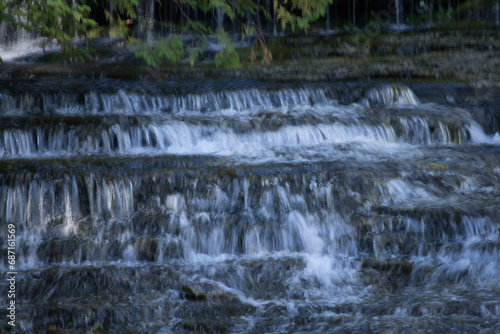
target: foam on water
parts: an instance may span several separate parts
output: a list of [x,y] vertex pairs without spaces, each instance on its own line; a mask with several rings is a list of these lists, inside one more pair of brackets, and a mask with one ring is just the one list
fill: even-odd
[[468,129],[471,136],[471,140],[472,142],[477,144],[481,144],[500,145],[500,133],[498,133],[498,132],[493,135],[485,135],[484,131],[480,125],[474,122],[468,126]]
[[7,45],[0,43],[0,59],[5,62],[19,61],[19,59],[23,59],[31,57],[38,57],[42,56],[46,52],[58,52],[61,48],[54,42],[56,41],[50,42],[45,39],[41,38],[32,38],[28,34],[20,36],[19,40],[13,42]]

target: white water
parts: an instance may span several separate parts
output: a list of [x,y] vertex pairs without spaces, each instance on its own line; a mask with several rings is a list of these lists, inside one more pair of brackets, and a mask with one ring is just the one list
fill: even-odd
[[[14,114],[27,110],[35,112],[49,112],[63,115],[82,114],[143,115],[169,113],[176,115],[198,115],[206,113],[220,115],[255,115],[263,111],[272,111],[286,113],[308,107],[325,105],[336,106],[343,93],[327,88],[311,88],[270,90],[248,89],[230,91],[180,95],[157,95],[143,94],[122,90],[109,94],[91,91],[84,95],[85,105],[74,104],[77,96],[63,92],[48,94],[27,94],[14,96],[3,93],[0,108],[2,114]],[[367,90],[365,97],[359,101],[364,104],[369,103],[381,105],[393,105],[398,106],[419,104],[418,99],[410,89],[401,85],[385,85]]]
[[49,43],[44,39],[41,38],[35,39],[26,38],[9,45],[4,45],[0,44],[0,57],[3,62],[12,62],[24,57],[38,57],[42,56],[46,52],[58,52],[60,48],[53,43]]
[[[369,86],[356,96],[343,95],[331,87],[284,88],[277,90],[252,89],[165,95],[119,89],[114,92],[87,91],[81,96],[67,92],[14,95],[4,88],[0,103],[4,122],[0,130],[0,218],[17,226],[17,269],[30,279],[20,278],[23,302],[43,313],[46,307],[38,301],[58,302],[61,308],[74,310],[74,296],[87,303],[92,296],[99,296],[98,310],[111,310],[125,319],[138,315],[140,322],[175,333],[186,319],[202,322],[205,310],[211,319],[223,318],[233,332],[250,332],[259,323],[268,323],[263,332],[324,332],[324,328],[358,332],[367,322],[377,331],[403,323],[416,329],[440,323],[450,330],[449,314],[455,314],[454,303],[462,302],[457,317],[466,331],[476,329],[485,317],[495,322],[500,315],[498,300],[500,257],[498,244],[499,134],[487,135],[467,110],[430,103],[422,104],[412,90],[400,85]],[[129,313],[130,304],[117,303],[113,296],[137,305],[141,312]],[[126,328],[123,320],[112,318],[116,328]],[[49,319],[61,319],[44,313]]]
[[30,57],[38,57],[44,54],[44,52],[58,52],[60,48],[55,41],[50,41],[45,38],[35,37],[30,33],[20,27],[15,31],[4,23],[0,24],[0,41],[5,41],[0,43],[0,59],[4,62],[10,62]]
[[[430,145],[453,143],[499,144],[498,135],[486,135],[476,122],[469,118],[459,129],[455,124],[455,119],[432,119],[417,114],[431,108],[440,108],[432,105],[421,105],[413,92],[404,86],[389,85],[367,90],[358,104],[339,105],[333,92],[326,88],[288,89],[277,91],[262,91],[254,89],[221,93],[189,94],[185,96],[153,96],[142,94],[131,94],[121,90],[114,94],[86,93],[83,105],[74,105],[75,97],[65,93],[42,95],[40,100],[28,93],[20,98],[3,94],[0,102],[2,114],[21,117],[20,109],[37,110],[40,101],[43,108],[40,125],[0,130],[0,157],[72,156],[94,154],[109,154],[126,156],[176,154],[182,155],[199,154],[248,157],[260,157],[272,158],[288,149],[300,154],[310,151],[321,154],[327,145],[334,148],[340,145],[356,145],[362,148],[368,146],[382,153],[392,149],[395,144]],[[42,115],[49,112],[65,116],[81,115],[85,113],[134,117],[129,119],[123,118],[116,124],[92,126],[88,130],[83,118],[76,120],[82,123],[77,127],[64,124],[42,125],[49,119]],[[393,108],[398,115],[396,124],[386,119],[375,123],[368,117],[371,112],[370,104],[377,108]],[[154,117],[144,121],[136,118],[147,115]],[[452,111],[466,116],[465,111]],[[394,118],[389,111],[386,117]],[[309,120],[313,120],[315,124],[309,124]]]

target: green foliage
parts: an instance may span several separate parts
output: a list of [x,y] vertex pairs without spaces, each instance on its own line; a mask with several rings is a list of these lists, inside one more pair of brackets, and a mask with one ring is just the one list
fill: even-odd
[[[74,37],[83,38],[98,37],[107,31],[111,36],[129,36],[129,26],[139,23],[139,29],[152,22],[152,18],[148,18],[146,23],[142,22],[146,18],[137,16],[136,10],[140,5],[140,0],[107,0],[103,1],[104,16],[109,24],[108,28],[99,27],[91,11],[90,3],[98,3],[97,0],[0,0],[0,23],[4,22],[12,24],[14,28],[27,22],[24,26],[27,30],[39,32],[44,38],[57,40],[63,54],[70,56],[78,55],[82,60],[90,50],[74,50]],[[222,12],[224,16],[233,21],[238,19],[245,22],[249,13],[255,20],[246,27],[246,38],[254,38],[254,45],[261,45],[264,63],[269,63],[273,57],[266,44],[260,17],[272,20],[271,14],[266,10],[264,1],[240,0],[172,0],[178,14],[184,17],[183,33],[196,32],[202,36],[199,41],[188,47],[182,45],[180,36],[174,36],[151,43],[144,43],[130,38],[129,45],[137,57],[144,60],[147,64],[156,68],[165,62],[178,63],[186,48],[189,55],[189,63],[193,66],[206,47],[206,39],[208,35],[215,36],[222,47],[215,57],[215,66],[220,67],[231,68],[238,65],[239,57],[230,39],[222,29],[214,33],[207,22],[192,20],[186,12],[187,8],[199,10],[207,14]],[[334,0],[273,0],[278,20],[283,27],[290,26],[294,29],[307,29],[312,22],[324,14],[326,6]],[[167,4],[165,0],[155,0],[161,5]],[[163,27],[169,23],[160,22]],[[170,26],[176,23],[171,21]],[[139,34],[144,38],[145,34]]]
[[212,33],[212,31],[209,26],[208,26],[204,23],[200,21],[193,20],[189,20],[184,26],[184,32],[187,32],[192,31],[200,33],[203,35]]
[[[140,5],[149,4],[151,0],[103,0],[0,0],[0,24],[9,24],[15,29],[19,27],[38,33],[47,38],[57,40],[64,55],[61,59],[78,56],[82,59],[88,55],[91,49],[77,50],[73,47],[75,38],[89,38],[102,36],[107,33],[112,36],[122,36],[126,38],[130,35],[130,27],[137,26],[140,31],[135,35],[152,40],[152,27],[155,23],[152,17],[139,17],[136,12]],[[222,31],[212,32],[209,21],[215,13],[221,13],[235,23],[241,24],[243,32],[242,38],[253,39],[250,60],[254,61],[256,57],[255,47],[262,49],[262,63],[269,64],[272,59],[272,54],[267,46],[261,19],[273,21],[272,13],[268,7],[269,1],[241,0],[156,0],[155,9],[159,7],[173,5],[176,18],[171,22],[161,20],[166,16],[156,12],[155,18],[160,18],[159,26],[179,31],[179,14],[183,17],[183,33],[194,32],[202,37],[188,45],[183,45],[179,36],[173,36],[167,39],[160,39],[155,43],[144,43],[131,39],[129,44],[133,49],[135,54],[153,67],[157,67],[164,62],[177,63],[186,50],[192,67],[206,48],[206,40],[209,35],[216,37],[222,47],[215,57],[215,66],[230,68],[238,65],[239,57],[229,37]],[[431,14],[443,24],[442,29],[477,29],[490,28],[491,24],[479,22],[478,17],[471,16],[474,11],[484,16],[498,0],[467,0],[453,1],[453,6],[448,8],[449,1],[413,1],[415,9],[404,9],[414,23],[426,23]],[[313,22],[324,16],[327,7],[334,0],[271,0],[278,24],[284,29],[307,31]],[[96,8],[104,8],[104,16],[110,27],[99,27],[94,19],[99,13],[91,13],[91,7]],[[193,20],[193,10],[204,12],[208,20]],[[380,25],[375,21],[370,21],[370,30],[380,31]],[[349,23],[345,25],[347,31],[356,32],[355,26]],[[454,23],[457,18],[477,20]],[[144,34],[144,26],[149,34]]]
[[[114,0],[112,1],[108,1],[109,9],[105,13],[106,17],[108,21],[112,21],[116,19],[119,19],[119,15],[123,15],[130,19],[137,19],[137,16],[134,7],[139,5],[139,0]],[[115,18],[112,14],[111,16],[111,11],[115,13],[120,14]]]
[[456,22],[451,22],[441,25],[441,29],[445,31],[455,31],[459,30],[468,31],[474,30],[491,29],[494,27],[493,24],[486,22],[471,21],[469,20],[470,21]]
[[32,24],[31,28],[41,32],[42,36],[49,38],[55,38],[61,47],[62,54],[74,49],[73,44],[73,38],[75,35],[81,37],[86,37],[90,30],[98,26],[97,22],[89,17],[90,11],[90,7],[81,1],[72,3],[71,7],[66,0],[40,0],[27,2],[27,18]]
[[230,4],[230,2],[225,0],[209,0],[209,5],[210,9],[222,9],[224,13],[224,15],[226,15],[232,20],[234,20],[235,16],[235,12]]
[[284,0],[282,4],[279,0],[274,0],[274,6],[277,18],[284,30],[289,25],[293,31],[297,28],[307,31],[310,26],[310,23],[315,21],[325,14],[327,5],[332,3],[334,0]]
[[29,24],[23,24],[22,21],[26,16],[25,12],[22,10],[25,6],[26,0],[16,0],[6,1],[2,0],[4,1],[0,1],[0,24],[4,23],[8,24],[12,24],[14,29],[20,26],[24,27],[24,28],[28,29],[30,28]]
[[241,17],[243,17],[247,15],[247,10],[251,15],[255,15],[259,12],[265,11],[265,7],[258,5],[260,4],[256,1],[248,0],[238,0],[237,3],[235,10],[237,15]]
[[111,37],[120,36],[127,37],[129,29],[128,26],[132,24],[137,19],[137,15],[134,8],[139,5],[139,0],[114,0],[112,1],[108,1],[108,8],[104,12],[106,20],[109,22],[110,26],[108,32]]
[[172,64],[175,64],[179,62],[183,53],[183,48],[182,37],[175,35],[164,40],[160,40],[153,42],[144,42],[132,37],[129,41],[129,47],[133,50],[136,57],[145,61],[147,65],[157,68],[162,64],[167,61]]
[[459,13],[466,13],[467,11],[471,11],[477,8],[475,7],[478,6],[477,10],[478,9],[485,8],[494,4],[496,0],[465,0],[467,1],[463,1],[459,6],[459,10],[458,8]]
[[[0,0],[0,24],[10,24],[15,29],[22,27],[30,31],[32,25],[23,23],[26,16],[25,12],[22,10],[25,6],[26,0],[12,0],[10,1]],[[0,58],[0,64],[3,63],[1,56]]]
[[217,68],[222,67],[229,69],[237,67],[239,64],[239,57],[233,44],[228,36],[224,30],[220,29],[216,32],[215,36],[221,45],[221,49],[215,56],[214,62]]
[[203,53],[207,46],[207,41],[205,37],[203,37],[199,43],[188,48],[189,54],[189,62],[192,68],[194,66],[195,62]]

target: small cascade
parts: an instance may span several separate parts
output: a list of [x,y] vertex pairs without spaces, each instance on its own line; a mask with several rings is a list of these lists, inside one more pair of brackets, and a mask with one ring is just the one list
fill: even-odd
[[[164,249],[160,252],[163,259],[169,256],[188,258],[201,254],[213,256],[246,254],[251,256],[264,253],[305,251],[314,255],[335,254],[344,250],[338,248],[332,249],[332,244],[339,244],[339,233],[345,234],[345,238],[351,239],[353,231],[331,207],[332,214],[319,213],[310,200],[333,204],[331,184],[318,187],[315,175],[305,175],[305,184],[297,187],[314,187],[314,199],[306,197],[295,189],[286,189],[279,185],[286,180],[292,180],[290,175],[278,180],[271,176],[260,180],[253,178],[236,179],[228,183],[226,178],[219,179],[212,174],[201,180],[193,174],[192,178],[184,179],[182,175],[170,170],[166,176],[158,171],[148,176],[133,174],[127,176],[86,174],[78,177],[54,173],[34,175],[29,173],[15,176],[9,180],[3,180],[1,213],[7,223],[16,223],[19,230],[31,235],[19,238],[20,252],[20,262],[30,266],[40,266],[49,258],[56,257],[61,261],[80,263],[87,261],[112,261],[117,254],[108,247],[119,247],[122,261],[130,261],[130,253],[156,261],[160,255],[159,251],[142,255],[145,242],[162,242]],[[65,244],[75,239],[84,238],[77,248],[71,247],[58,254],[47,254],[56,242]],[[151,230],[151,240],[135,236],[137,226],[142,220]],[[34,227],[37,232],[35,240],[43,240],[49,236],[57,236],[48,244],[33,243],[34,231],[28,232]],[[183,246],[172,254],[168,250],[172,242]],[[181,185],[192,194],[180,193],[175,189]],[[244,190],[250,187],[260,189],[257,193],[250,194]],[[227,210],[238,212],[235,216],[224,216]],[[246,203],[247,209],[240,212],[241,200]],[[355,250],[354,243],[350,248],[353,256]]]
[[5,90],[0,97],[0,114],[13,114],[17,111],[23,110],[34,113],[79,114],[131,114],[184,113],[190,111],[205,113],[229,111],[244,112],[256,112],[280,109],[284,111],[296,108],[326,104],[346,104],[361,100],[363,96],[371,104],[400,105],[419,105],[418,99],[408,86],[390,84],[364,89],[360,91],[357,86],[353,89],[336,85],[321,87],[307,87],[287,88],[276,90],[268,89],[264,90],[255,88],[230,91],[210,91],[205,93],[169,94],[157,94],[147,92],[141,93],[120,89],[111,93],[103,93],[90,90],[84,93],[67,90],[44,93],[34,92],[15,93]]
[[[228,110],[248,112],[281,108],[286,109],[303,106],[309,106],[319,103],[332,103],[349,97],[345,97],[334,88],[310,88],[284,89],[275,91],[254,89],[218,92],[212,92],[180,95],[176,94],[157,95],[141,94],[124,90],[119,90],[110,94],[91,91],[83,94],[74,92],[56,92],[39,94],[38,92],[12,95],[8,92],[2,93],[0,108],[2,113],[12,113],[18,110],[28,110],[39,113],[79,114],[83,113],[100,114],[150,114],[170,112],[179,113],[190,111],[195,111],[203,113]],[[75,101],[80,102],[75,106]]]
[[371,105],[377,104],[390,105],[397,105],[401,106],[408,105],[418,105],[419,101],[413,92],[408,88],[404,86],[394,85],[388,85],[368,90],[365,95],[366,98]]

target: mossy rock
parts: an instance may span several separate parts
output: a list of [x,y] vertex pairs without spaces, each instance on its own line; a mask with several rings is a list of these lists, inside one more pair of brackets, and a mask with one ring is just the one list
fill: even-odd
[[215,319],[207,319],[205,320],[201,320],[197,321],[193,320],[189,320],[183,321],[180,325],[183,329],[191,332],[198,333],[224,333],[228,332],[226,325],[222,321]]
[[232,168],[228,168],[228,169],[218,171],[218,175],[221,177],[227,176],[231,178],[232,179],[238,178],[238,173],[236,169]]
[[442,163],[435,162],[437,163],[429,163],[425,166],[429,169],[433,171],[443,171],[448,170],[448,166],[446,164]]
[[456,22],[452,22],[444,24],[440,27],[440,30],[445,31],[461,31],[482,30],[489,30],[494,29],[494,25],[490,23],[486,22],[481,22],[469,20],[469,21]]
[[372,258],[368,259],[364,259],[362,263],[362,268],[371,268],[381,272],[394,271],[401,272],[407,275],[410,275],[413,269],[412,263],[404,260],[382,260]]
[[221,289],[215,285],[211,284],[186,283],[182,285],[182,291],[184,292],[186,299],[198,301],[202,300],[213,299],[220,299],[226,297],[226,292]]

